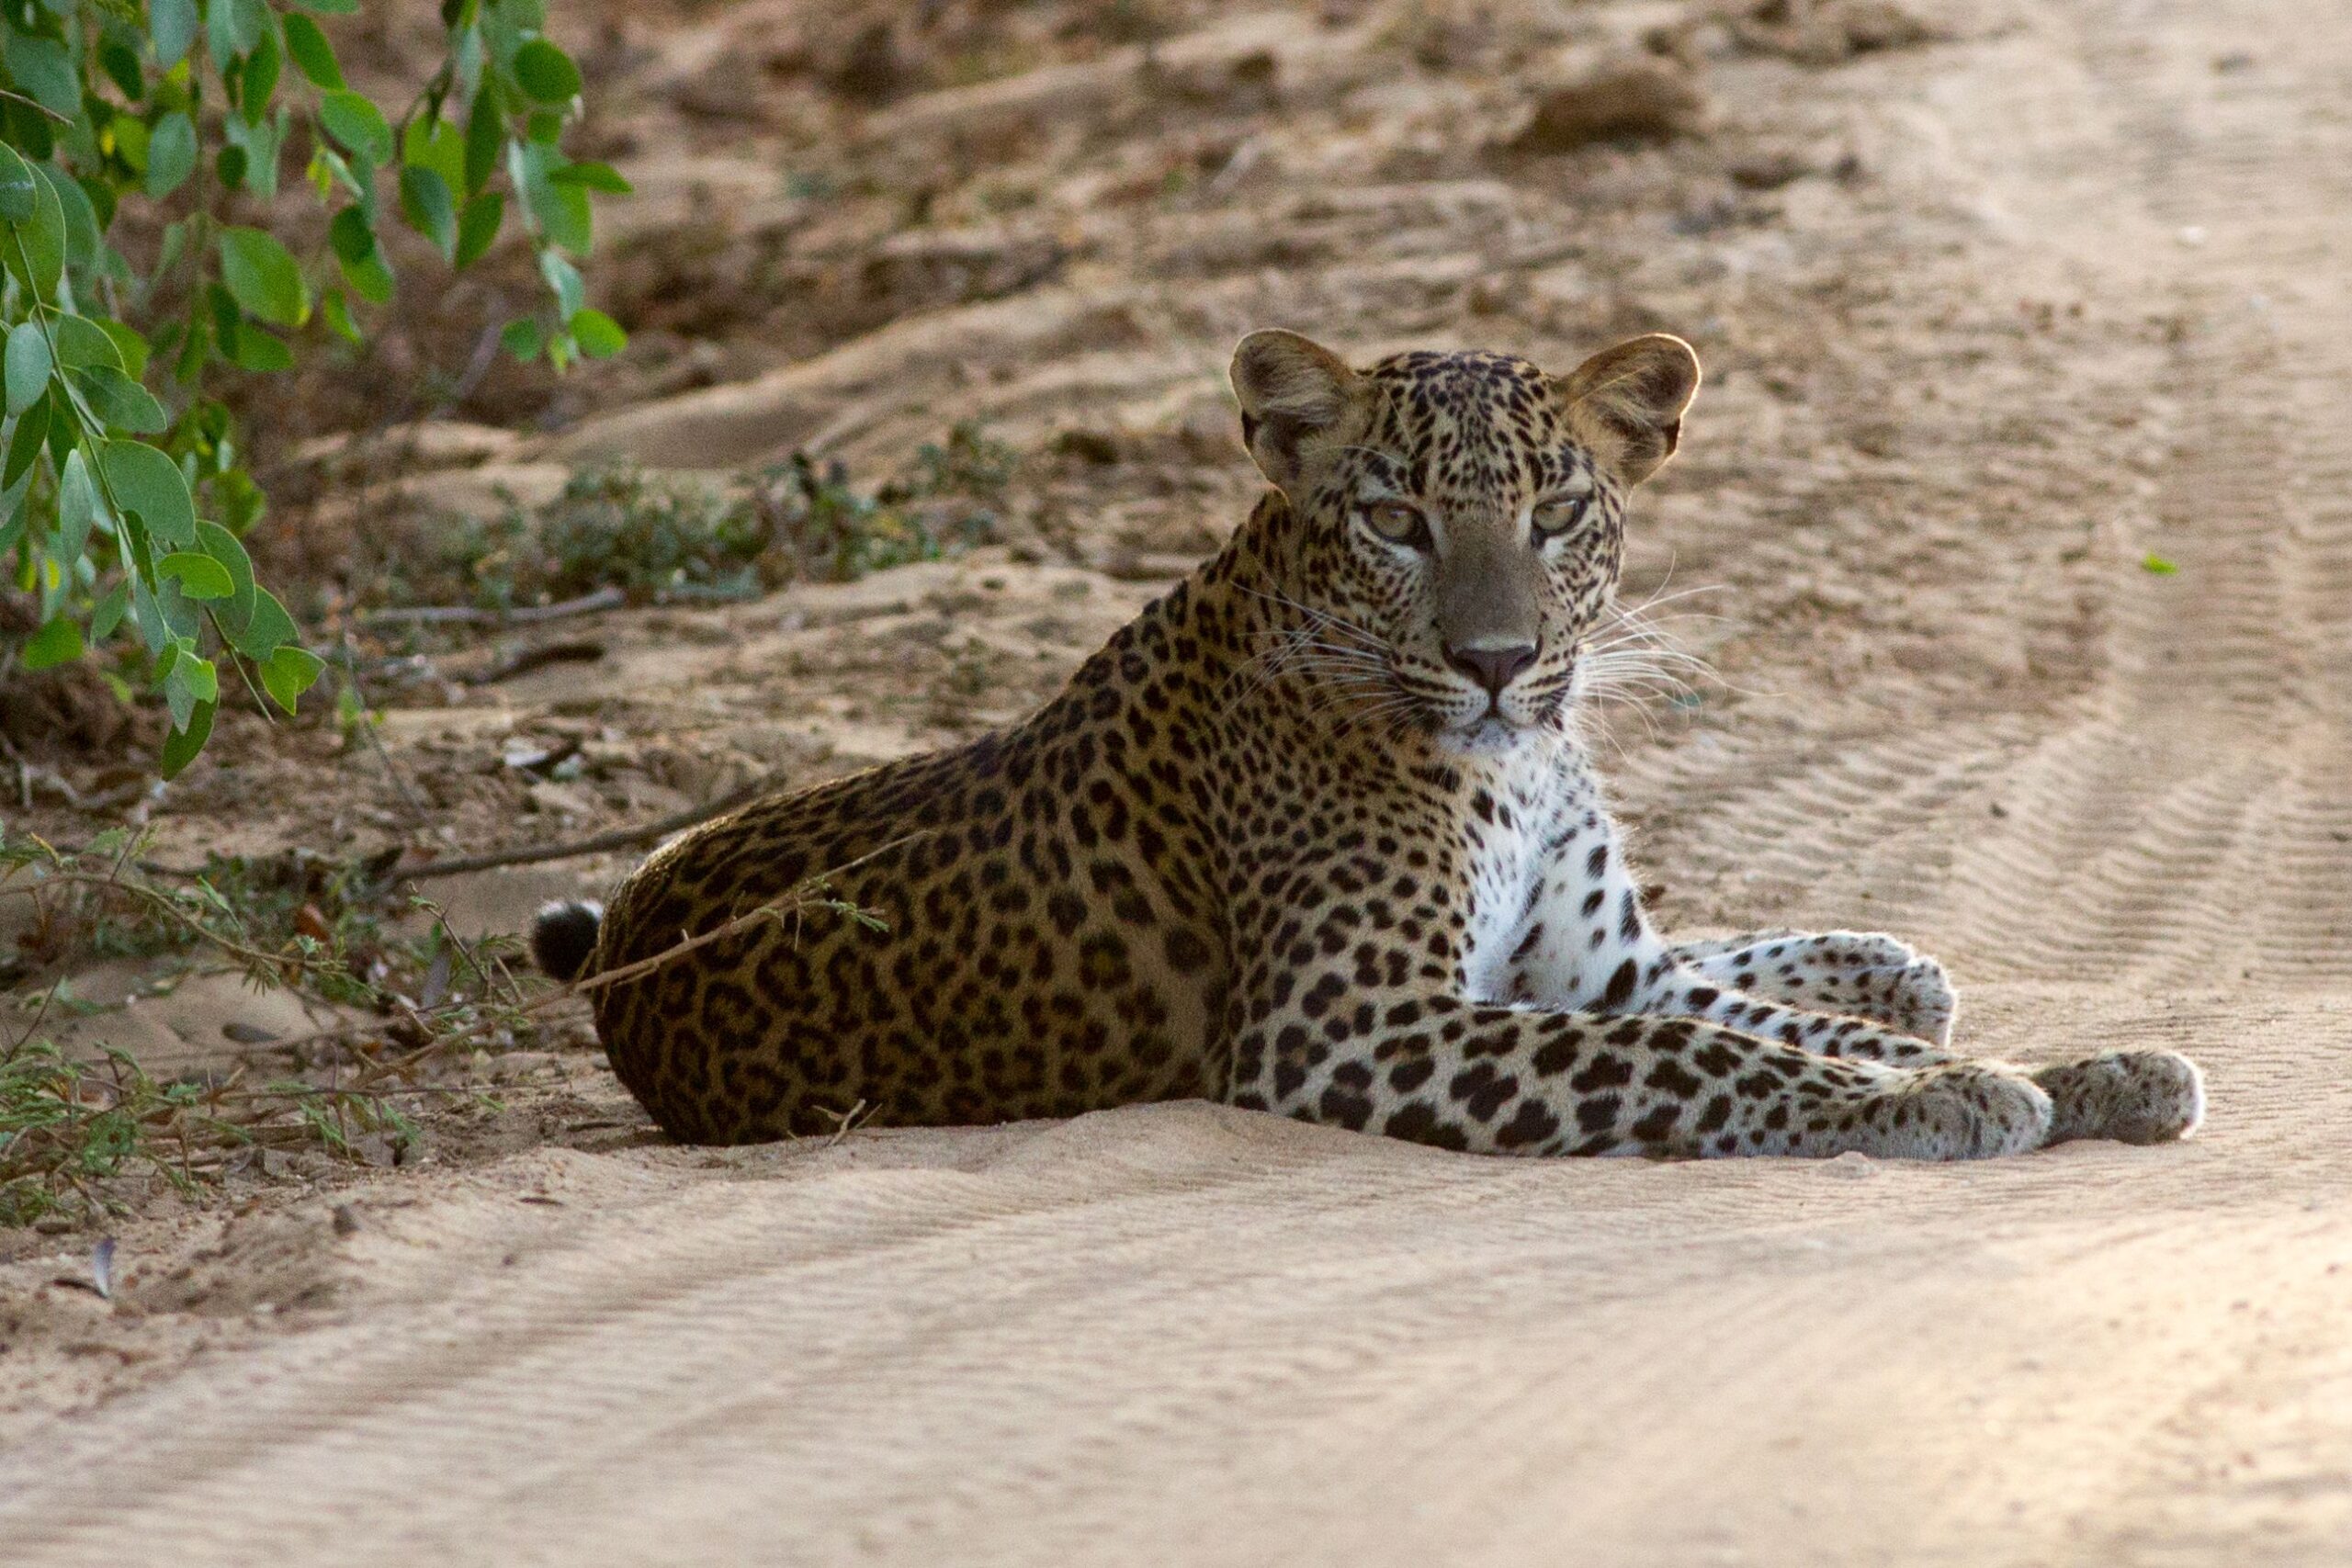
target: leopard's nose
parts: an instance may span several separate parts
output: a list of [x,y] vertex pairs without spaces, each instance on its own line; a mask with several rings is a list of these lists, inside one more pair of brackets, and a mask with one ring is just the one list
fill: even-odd
[[1491,695],[1498,698],[1512,680],[1535,661],[1538,651],[1533,644],[1521,643],[1500,647],[1448,646],[1444,652],[1450,664],[1482,685]]

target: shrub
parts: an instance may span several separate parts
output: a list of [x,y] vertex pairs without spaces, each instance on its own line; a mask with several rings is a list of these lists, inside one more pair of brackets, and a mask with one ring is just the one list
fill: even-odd
[[[229,378],[288,369],[305,335],[357,341],[396,286],[380,234],[395,218],[426,237],[455,267],[473,264],[513,222],[529,238],[548,292],[542,309],[504,327],[507,350],[556,366],[617,352],[626,339],[611,319],[587,306],[574,258],[590,249],[592,194],[628,188],[606,164],[568,160],[560,143],[579,106],[580,72],[544,33],[544,0],[443,0],[446,51],[437,70],[396,120],[347,84],[319,16],[356,12],[360,0],[16,0],[0,21],[0,321],[5,321],[6,424],[0,424],[0,560],[38,604],[38,625],[14,652],[27,670],[63,663],[120,633],[144,646],[147,677],[171,713],[163,772],[176,773],[206,743],[226,664],[253,692],[289,712],[322,670],[281,602],[259,582],[241,541],[266,506],[244,462],[248,443],[217,393]],[[293,161],[328,218],[323,252],[300,258],[266,228],[231,219],[271,212]]]

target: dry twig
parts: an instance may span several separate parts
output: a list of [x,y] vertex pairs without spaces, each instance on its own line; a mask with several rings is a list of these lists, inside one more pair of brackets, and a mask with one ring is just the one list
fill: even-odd
[[628,602],[625,591],[609,585],[578,598],[542,605],[491,611],[469,605],[419,606],[385,609],[365,613],[360,618],[362,625],[467,625],[501,626],[540,623],[572,616],[594,614],[622,607]]
[[743,785],[713,801],[641,825],[614,829],[580,839],[435,860],[397,873],[413,882],[504,866],[573,858],[649,843],[723,815],[775,789],[777,781],[764,777]]

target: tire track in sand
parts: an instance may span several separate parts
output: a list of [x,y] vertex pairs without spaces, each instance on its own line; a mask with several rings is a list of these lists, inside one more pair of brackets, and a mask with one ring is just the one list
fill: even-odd
[[[2352,124],[2273,111],[2279,85],[2215,69],[2212,38],[2273,36],[2263,6],[2128,3],[2080,18],[2075,40],[2104,122],[2026,99],[2004,105],[1994,170],[2124,170],[2124,189],[2086,204],[2058,181],[1993,193],[2083,267],[2086,290],[2145,300],[2186,323],[2151,406],[2169,435],[2168,455],[2106,586],[2098,679],[2022,743],[2015,727],[1968,719],[1890,737],[1842,761],[1733,792],[1708,836],[1747,865],[1818,883],[1805,912],[1902,924],[1968,978],[2337,987],[2352,976],[2352,439],[2335,412],[2352,375],[2352,316],[2329,261],[2352,252]],[[2333,38],[2275,65],[2316,85],[2352,78]],[[2171,561],[2173,573],[2134,570],[2144,553]],[[1878,895],[1859,911],[1845,902],[1860,886]],[[1976,817],[1988,793],[2002,812]]]

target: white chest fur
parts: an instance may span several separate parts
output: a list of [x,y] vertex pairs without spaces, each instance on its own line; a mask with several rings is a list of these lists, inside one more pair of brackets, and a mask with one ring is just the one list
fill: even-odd
[[[1470,885],[1466,970],[1472,999],[1499,1002],[1512,1000],[1514,956],[1546,905],[1557,898],[1560,884],[1582,870],[1584,852],[1607,836],[1599,794],[1580,752],[1564,740],[1546,738],[1480,761],[1471,769],[1467,811],[1463,826],[1465,866]],[[1564,865],[1564,853],[1577,862]]]

